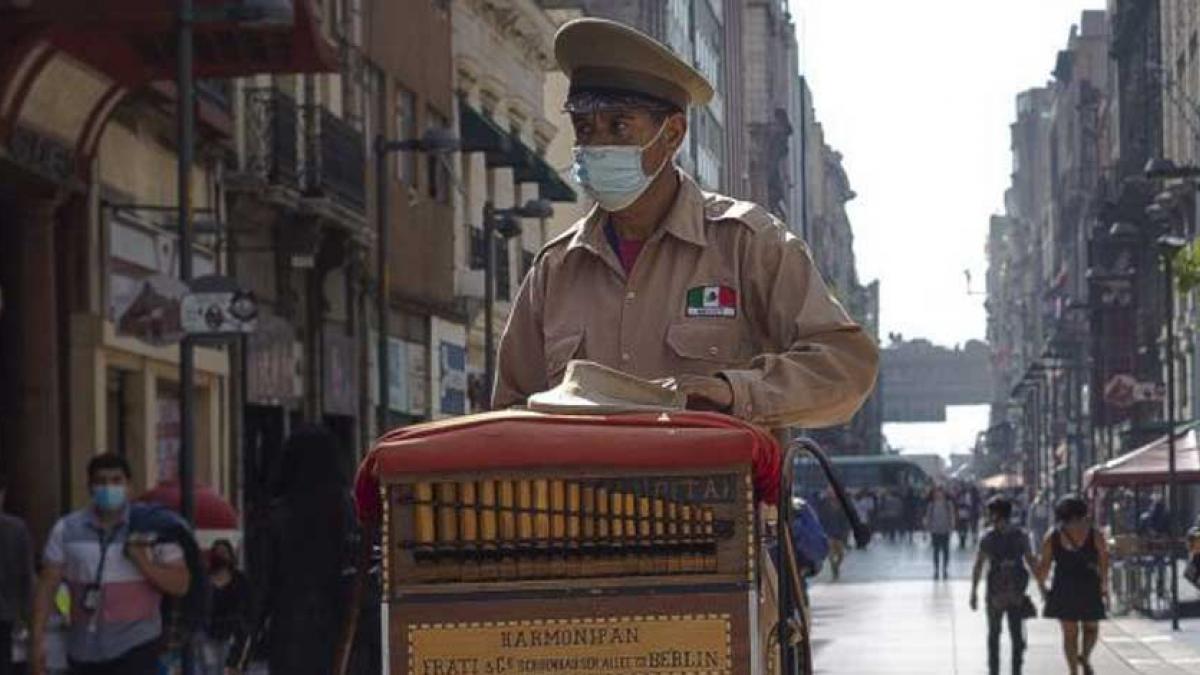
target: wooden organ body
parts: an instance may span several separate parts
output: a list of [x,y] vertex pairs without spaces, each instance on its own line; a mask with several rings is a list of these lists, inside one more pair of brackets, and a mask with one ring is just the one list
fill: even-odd
[[508,412],[396,431],[382,441],[367,472],[373,473],[384,561],[386,660],[393,675],[496,675],[750,673],[765,673],[763,640],[758,613],[759,535],[755,496],[756,452],[776,448],[769,436],[719,416],[689,413],[671,418],[653,415],[579,418]]

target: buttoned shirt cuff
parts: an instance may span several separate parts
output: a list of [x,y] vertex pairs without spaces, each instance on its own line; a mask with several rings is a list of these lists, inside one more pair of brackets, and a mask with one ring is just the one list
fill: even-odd
[[756,416],[760,414],[753,404],[752,385],[758,382],[759,376],[756,372],[744,370],[719,371],[716,375],[729,383],[733,394],[732,403],[728,412],[733,416],[746,421],[753,421]]

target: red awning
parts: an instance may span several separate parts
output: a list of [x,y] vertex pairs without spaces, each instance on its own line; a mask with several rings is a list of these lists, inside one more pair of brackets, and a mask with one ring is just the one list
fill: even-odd
[[[176,21],[173,4],[157,0],[106,0],[102,2],[82,2],[78,0],[32,0],[25,10],[0,9],[0,20],[7,30],[0,29],[0,40],[16,44],[46,41],[127,86],[138,86],[146,82],[174,78]],[[319,20],[311,0],[292,0],[292,25],[247,25],[231,22],[196,23],[194,31],[195,75],[202,78],[226,78],[262,73],[294,73],[334,71],[339,64],[334,46],[322,35]],[[229,0],[196,0],[197,10],[225,3]]]
[[[1102,487],[1165,484],[1168,479],[1169,458],[1167,437],[1163,436],[1142,447],[1102,464],[1090,468],[1085,475],[1085,483],[1089,488]],[[1197,436],[1197,430],[1193,428],[1176,434],[1176,475],[1179,482],[1200,483],[1200,443]]]
[[[197,530],[236,530],[239,525],[238,511],[210,487],[198,484],[195,489],[195,525]],[[179,511],[181,498],[179,485],[176,481],[168,483],[160,483],[139,497],[138,501],[158,504]]]
[[470,473],[490,470],[516,471],[553,467],[580,467],[620,470],[670,470],[751,465],[758,499],[774,504],[778,497],[781,451],[777,441],[768,433],[740,420],[713,413],[692,412],[607,415],[555,415],[524,411],[502,411],[395,429],[380,439],[359,468],[356,487],[359,514],[365,523],[377,519],[380,512],[378,484],[380,477],[434,473]]

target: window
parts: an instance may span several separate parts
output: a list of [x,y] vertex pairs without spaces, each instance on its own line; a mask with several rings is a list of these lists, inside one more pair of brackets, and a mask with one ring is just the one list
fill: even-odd
[[469,265],[471,269],[484,269],[486,266],[486,246],[483,231],[481,227],[469,226],[470,232],[470,248]]
[[534,253],[523,250],[522,253],[522,278],[528,275],[533,266],[535,258]]
[[[396,140],[404,141],[414,139],[416,135],[416,106],[415,95],[402,87],[398,86],[395,98],[395,126]],[[410,186],[415,186],[416,173],[414,152],[396,152],[396,173],[398,181]]]
[[[449,169],[447,155],[435,153],[425,153],[425,157],[427,172],[427,188],[429,197],[438,203],[445,204],[449,202],[449,188],[453,177]],[[426,129],[448,129],[449,125],[445,117],[432,109],[426,109]]]
[[498,238],[494,241],[496,262],[495,272],[496,278],[496,298],[508,302],[511,298],[511,280],[508,239]]

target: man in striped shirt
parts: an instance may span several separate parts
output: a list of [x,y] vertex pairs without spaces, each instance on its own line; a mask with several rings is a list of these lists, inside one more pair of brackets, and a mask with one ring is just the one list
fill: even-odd
[[45,630],[56,587],[64,580],[70,589],[72,613],[68,638],[68,654],[72,675],[151,675],[157,671],[158,642],[163,630],[160,604],[163,594],[180,597],[186,593],[190,580],[180,547],[172,544],[156,544],[144,533],[130,532],[127,492],[131,473],[125,458],[105,453],[92,458],[87,468],[92,504],[62,517],[54,526],[47,542],[35,600],[32,649],[32,675],[43,675]]

